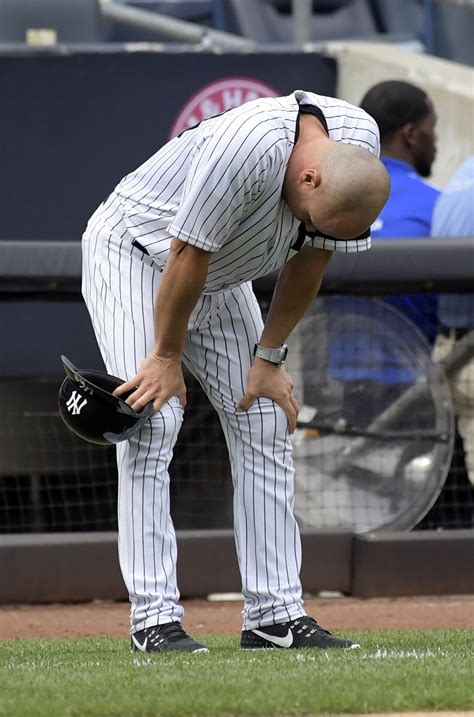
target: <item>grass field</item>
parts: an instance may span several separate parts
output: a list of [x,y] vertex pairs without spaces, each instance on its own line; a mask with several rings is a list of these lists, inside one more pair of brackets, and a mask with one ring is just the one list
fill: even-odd
[[303,715],[411,711],[466,710],[474,708],[474,629],[459,630],[371,631],[355,635],[364,647],[354,651],[280,650],[240,652],[236,637],[208,636],[209,654],[142,655],[128,652],[128,640],[117,638],[62,640],[20,640],[0,642],[0,716],[6,717],[230,717],[247,715],[292,717]]

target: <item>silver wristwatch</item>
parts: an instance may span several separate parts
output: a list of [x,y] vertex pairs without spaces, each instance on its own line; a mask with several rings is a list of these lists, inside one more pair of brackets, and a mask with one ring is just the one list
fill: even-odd
[[271,363],[278,367],[282,366],[286,358],[288,351],[288,346],[285,344],[279,347],[275,348],[270,348],[264,347],[258,344],[255,344],[254,351],[254,356],[255,356]]

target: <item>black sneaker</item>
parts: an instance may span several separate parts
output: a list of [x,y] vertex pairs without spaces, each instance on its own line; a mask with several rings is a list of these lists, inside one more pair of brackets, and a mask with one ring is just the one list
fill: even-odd
[[131,635],[131,651],[134,652],[138,651],[151,653],[152,652],[177,651],[192,652],[209,652],[208,648],[194,640],[184,631],[179,622],[171,622],[147,628],[146,628]]
[[312,617],[303,616],[294,620],[269,626],[243,631],[241,638],[241,649],[270,648],[318,648],[322,649],[333,648],[353,649],[360,648],[359,644],[344,638],[338,638],[318,625]]

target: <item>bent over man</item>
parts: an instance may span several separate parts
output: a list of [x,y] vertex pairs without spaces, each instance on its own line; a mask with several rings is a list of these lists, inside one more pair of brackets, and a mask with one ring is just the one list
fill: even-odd
[[[301,543],[293,511],[293,467],[290,435],[295,427],[299,407],[292,393],[293,381],[283,366],[287,338],[318,292],[324,271],[333,251],[356,252],[370,248],[369,229],[389,195],[389,178],[378,158],[379,144],[378,126],[366,112],[342,101],[300,90],[285,97],[255,100],[199,124],[170,141],[134,172],[125,177],[90,219],[83,240],[83,292],[107,370],[128,380],[115,393],[133,392],[126,401],[137,411],[153,400],[155,414],[131,439],[118,445],[119,498],[118,507],[120,565],[130,597],[132,649],[153,652],[180,650],[192,652],[208,649],[184,633],[176,574],[176,540],[169,507],[169,465],[185,410],[186,392],[181,365],[185,364],[200,383],[219,416],[229,449],[234,491],[234,529],[244,597],[242,648],[354,647],[354,642],[331,635],[305,614],[300,581]],[[250,282],[281,267],[280,275],[265,325]]]

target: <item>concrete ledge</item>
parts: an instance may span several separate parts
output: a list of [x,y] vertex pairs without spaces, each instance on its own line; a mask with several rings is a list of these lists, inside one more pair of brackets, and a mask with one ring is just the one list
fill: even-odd
[[422,595],[474,594],[474,530],[458,530],[456,531],[433,531],[405,533],[372,533],[364,535],[354,536],[352,559],[352,587],[351,594],[355,597],[388,597]]
[[[241,581],[236,554],[233,531],[178,531],[178,583],[182,597],[205,597],[210,593],[241,592]],[[303,556],[301,577],[305,592],[316,593],[322,590],[329,590],[350,593],[352,537],[352,533],[342,532],[302,530],[301,535]]]
[[[99,599],[126,600],[127,594],[120,572],[117,550],[117,533],[106,533],[10,535],[0,536],[0,573],[9,579],[0,581],[0,603],[34,603],[84,601]],[[178,531],[178,582],[182,596],[188,598],[204,597],[213,592],[240,592],[241,584],[235,548],[233,532],[229,530],[211,531]],[[351,533],[342,533],[302,531],[303,555],[302,577],[306,591],[315,592],[324,589],[345,592],[350,591],[350,568],[352,537]]]
[[199,531],[177,531],[178,551],[178,585],[182,598],[206,597],[209,593],[236,593],[241,591],[241,583],[236,553],[233,531],[227,530]]
[[[459,594],[474,594],[474,531],[391,533],[370,534],[357,536],[343,532],[302,530],[303,555],[302,580],[304,591],[315,594],[322,590],[338,591],[358,597]],[[79,602],[95,600],[122,600],[128,598],[118,563],[116,532],[103,533],[8,535],[0,536],[0,570],[3,578],[0,582],[0,604],[17,603]],[[178,579],[182,596],[186,598],[206,597],[209,593],[240,592],[241,586],[232,530],[215,531],[178,531]]]
[[302,558],[301,581],[305,592],[316,594],[321,590],[336,591],[346,594],[351,592],[351,561],[353,536],[351,532],[337,531],[316,531],[309,529],[301,529],[302,549]]
[[34,603],[88,601],[96,599],[115,600],[128,598],[119,567],[117,551],[117,536],[115,532],[75,534],[68,533],[58,534],[6,535],[0,537],[0,572],[3,577],[0,583],[0,603]]

